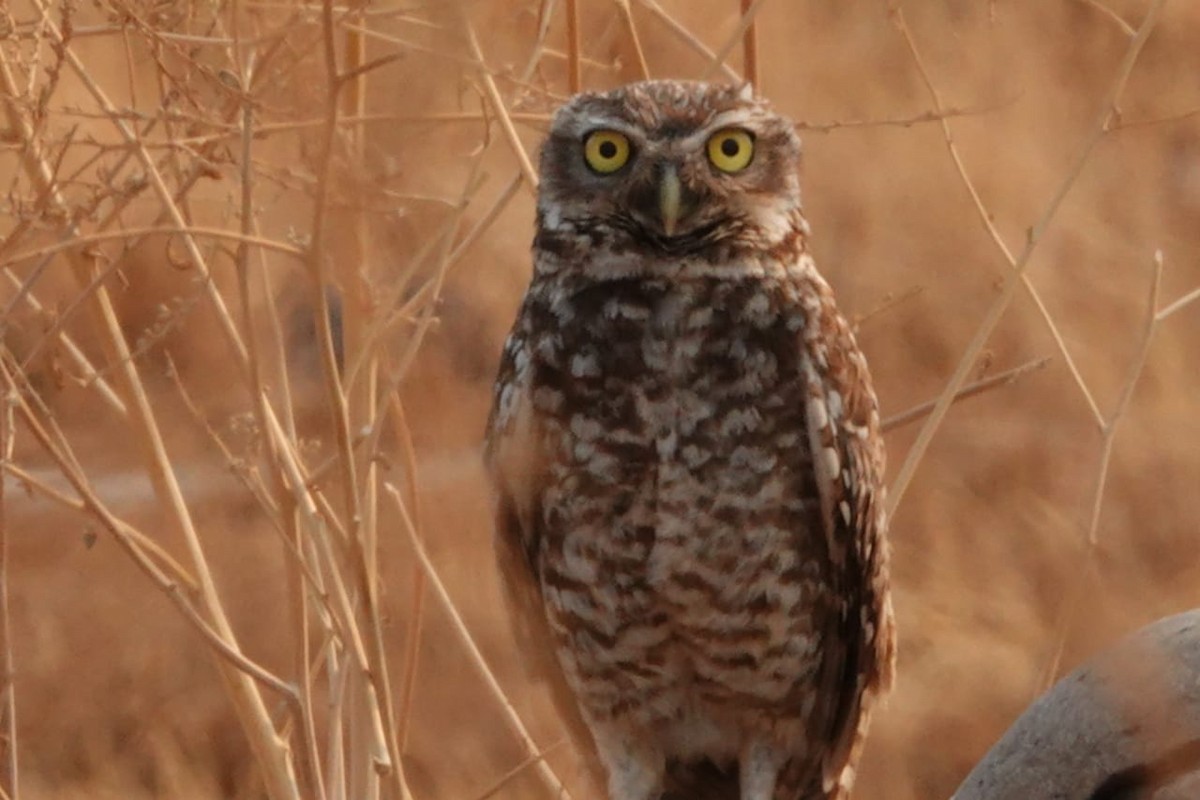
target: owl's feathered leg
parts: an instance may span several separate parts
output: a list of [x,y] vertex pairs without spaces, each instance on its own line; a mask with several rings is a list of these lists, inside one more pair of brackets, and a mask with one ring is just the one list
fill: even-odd
[[750,741],[743,749],[739,761],[740,800],[773,800],[780,769],[787,759],[781,751],[770,743],[758,738]]
[[662,793],[666,763],[664,751],[650,738],[638,736],[626,727],[610,721],[593,721],[590,725],[599,756],[607,772],[609,800],[658,800]]

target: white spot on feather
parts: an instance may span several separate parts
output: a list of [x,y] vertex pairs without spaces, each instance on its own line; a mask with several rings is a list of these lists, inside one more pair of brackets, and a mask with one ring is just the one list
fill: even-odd
[[524,374],[528,367],[530,360],[530,355],[528,349],[521,347],[515,351],[514,360],[514,370],[519,375]]
[[599,366],[597,358],[591,354],[577,354],[572,357],[570,365],[570,370],[572,375],[577,378],[590,377],[597,377],[600,373]]
[[498,402],[500,411],[499,415],[501,419],[506,419],[512,412],[514,404],[516,400],[516,387],[511,383],[503,386],[501,390]]
[[708,462],[712,457],[710,452],[701,449],[694,445],[689,444],[682,449],[680,454],[688,468],[695,469]]
[[843,399],[840,393],[835,390],[830,390],[827,395],[827,400],[829,407],[830,416],[835,419],[841,419],[843,415]]
[[743,310],[744,314],[747,318],[756,318],[765,315],[769,312],[770,308],[769,300],[765,293],[760,291],[754,294],[745,305]]
[[725,437],[729,437],[756,430],[761,420],[761,416],[755,407],[740,409],[735,408],[728,413],[722,421],[720,429],[720,434]]
[[576,437],[583,441],[589,442],[598,438],[603,432],[603,428],[596,420],[586,417],[581,414],[575,414],[570,421],[570,430]]
[[811,421],[814,428],[818,430],[823,430],[828,427],[829,423],[828,409],[822,398],[811,398],[809,408],[811,416]]
[[827,447],[822,449],[822,454],[825,464],[826,475],[832,476],[837,475],[840,470],[840,458],[837,449]]

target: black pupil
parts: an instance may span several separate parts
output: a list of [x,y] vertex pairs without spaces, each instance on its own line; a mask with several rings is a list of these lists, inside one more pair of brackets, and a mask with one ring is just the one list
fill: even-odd
[[732,138],[726,138],[721,143],[720,148],[722,153],[727,157],[734,157],[739,153],[740,145],[736,139]]
[[613,141],[604,141],[599,146],[598,152],[601,157],[605,159],[612,159],[616,157],[618,152],[618,147]]

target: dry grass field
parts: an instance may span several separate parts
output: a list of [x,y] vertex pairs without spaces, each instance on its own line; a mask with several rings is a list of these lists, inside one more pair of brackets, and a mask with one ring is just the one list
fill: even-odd
[[[550,798],[555,774],[577,799],[598,797],[541,689],[530,684],[501,609],[478,449],[499,349],[529,273],[535,153],[548,114],[573,85],[608,87],[644,76],[737,80],[745,68],[741,13],[754,13],[758,87],[800,125],[806,151],[803,182],[817,260],[858,326],[888,418],[1024,364],[1044,365],[888,432],[895,594],[901,640],[898,686],[874,726],[856,796],[892,800],[946,797],[1007,725],[1057,675],[1142,623],[1200,603],[1200,303],[1189,304],[1200,283],[1200,6],[1181,0],[764,0],[341,0],[334,5],[290,0],[14,0],[0,6],[0,299],[4,480],[0,503],[0,676],[0,789],[20,798]],[[515,709],[549,770],[514,725]],[[413,538],[423,540],[433,572],[417,557]]]

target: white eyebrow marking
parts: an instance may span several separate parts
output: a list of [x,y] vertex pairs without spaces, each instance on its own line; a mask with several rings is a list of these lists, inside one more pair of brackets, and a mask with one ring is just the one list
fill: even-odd
[[752,109],[746,108],[725,110],[713,116],[704,126],[706,130],[727,127],[745,127],[749,129],[757,128],[756,124],[762,117]]
[[569,133],[581,138],[597,130],[611,130],[624,134],[632,141],[640,141],[642,137],[641,129],[622,119],[603,115],[585,115],[577,120],[571,127]]

